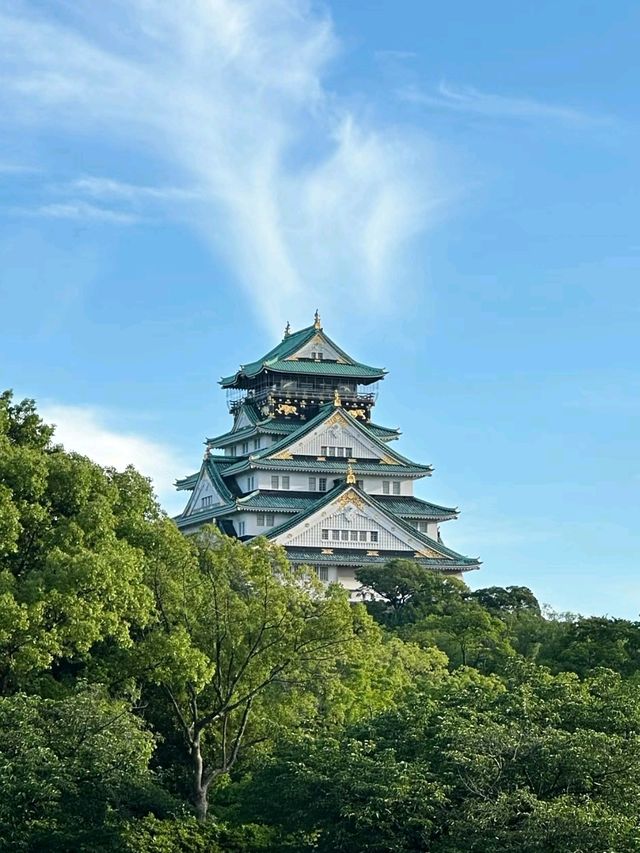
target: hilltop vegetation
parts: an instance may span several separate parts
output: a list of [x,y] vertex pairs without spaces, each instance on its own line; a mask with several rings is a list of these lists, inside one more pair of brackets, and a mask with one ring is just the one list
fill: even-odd
[[148,481],[131,468],[119,473],[59,447],[31,401],[15,403],[7,392],[0,397],[0,849],[4,851],[124,851],[128,853],[215,853],[219,851],[336,851],[466,853],[594,853],[640,851],[640,623],[625,620],[544,614],[531,591],[521,586],[470,591],[463,583],[430,574],[409,561],[392,561],[381,569],[360,572],[360,580],[377,593],[376,601],[350,606],[341,588],[321,586],[312,574],[290,567],[282,550],[260,539],[246,547],[211,530],[185,539],[158,508]]

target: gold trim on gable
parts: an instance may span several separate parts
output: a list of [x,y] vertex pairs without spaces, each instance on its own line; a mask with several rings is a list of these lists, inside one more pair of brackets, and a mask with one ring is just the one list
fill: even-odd
[[450,559],[442,554],[429,548],[425,548],[415,552],[415,556],[420,556],[439,559]]
[[390,465],[395,465],[400,464],[397,460],[390,456],[385,454],[381,457],[380,462],[381,464]]
[[366,505],[364,501],[361,497],[350,490],[350,491],[343,493],[336,501],[336,505],[341,509],[345,508],[348,504],[352,504],[359,509],[364,509],[365,505]]
[[271,459],[282,460],[291,460],[293,457],[292,453],[287,449],[285,449],[275,454],[270,457]]
[[321,426],[324,427],[329,427],[335,424],[340,423],[344,424],[344,419],[340,412],[341,411],[335,411],[333,415],[326,420]]

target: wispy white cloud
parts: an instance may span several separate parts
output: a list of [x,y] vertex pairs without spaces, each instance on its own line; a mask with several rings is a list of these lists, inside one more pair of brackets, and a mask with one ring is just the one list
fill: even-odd
[[188,201],[202,197],[201,193],[195,189],[167,186],[150,186],[134,184],[108,178],[93,176],[87,176],[71,181],[67,190],[84,194],[97,199],[119,199],[132,203],[144,202],[149,200],[163,202]]
[[130,212],[109,209],[80,201],[53,203],[20,211],[28,215],[59,219],[66,219],[82,221],[99,221],[115,225],[129,225],[136,224],[142,221],[140,217]]
[[401,99],[430,107],[496,118],[507,118],[524,121],[553,121],[575,126],[580,126],[609,123],[611,119],[605,116],[596,116],[571,107],[522,97],[513,97],[483,92],[471,87],[463,87],[441,82],[435,89],[429,90],[412,87],[405,88],[400,93]]
[[62,404],[51,402],[39,406],[39,412],[45,421],[56,425],[55,440],[64,446],[66,450],[86,455],[99,464],[122,470],[131,464],[143,474],[151,478],[162,505],[171,514],[177,513],[184,507],[186,500],[183,493],[177,494],[172,485],[176,478],[183,475],[187,469],[186,465],[172,448],[139,434],[124,431],[112,425],[116,419],[103,410],[88,406]]
[[[327,72],[340,47],[331,19],[306,0],[121,0],[99,5],[87,0],[59,6],[48,16],[40,3],[0,0],[1,112],[16,121],[65,129],[84,139],[93,133],[122,145],[132,145],[163,162],[171,184],[196,188],[189,218],[242,281],[252,303],[269,325],[280,330],[285,306],[292,320],[305,316],[318,300],[327,308],[348,304],[377,309],[397,292],[396,264],[410,239],[429,224],[444,196],[429,144],[419,135],[362,120],[326,83]],[[124,175],[109,176],[104,183],[82,177],[76,191],[132,202]],[[148,187],[146,195],[150,201],[167,190]]]

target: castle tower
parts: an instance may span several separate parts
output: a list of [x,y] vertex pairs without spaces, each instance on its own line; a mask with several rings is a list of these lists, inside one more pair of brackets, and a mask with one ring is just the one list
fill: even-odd
[[325,334],[317,311],[312,326],[291,333],[288,323],[282,341],[262,358],[242,366],[234,375],[222,379],[233,421],[230,431],[206,440],[205,457],[199,471],[175,483],[178,489],[191,491],[186,507],[175,523],[187,534],[206,523],[216,522],[221,531],[245,541],[261,535],[285,547],[291,562],[312,565],[322,581],[337,581],[354,593],[358,588],[354,570],[400,557],[413,560],[429,569],[460,577],[463,572],[479,568],[479,561],[459,554],[443,545],[438,524],[457,517],[459,510],[430,503],[413,495],[414,481],[431,475],[432,467],[412,462],[391,447],[400,431],[373,423],[370,413],[375,404],[377,384],[387,371],[355,361]]

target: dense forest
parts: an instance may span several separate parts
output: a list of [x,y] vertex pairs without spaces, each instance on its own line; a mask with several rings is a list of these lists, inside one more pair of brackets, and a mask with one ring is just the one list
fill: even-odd
[[0,397],[0,850],[5,851],[124,851],[128,853],[215,853],[219,851],[390,851],[564,853],[640,851],[640,622],[545,612],[527,587],[470,589],[403,560],[360,573],[360,581],[376,593],[375,600],[353,606],[339,586],[323,587],[312,573],[289,566],[284,552],[261,538],[245,546],[210,529],[187,540],[159,508],[148,481],[131,468],[119,473],[61,448],[31,401],[15,402],[9,392]]

